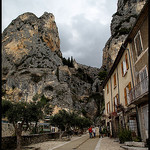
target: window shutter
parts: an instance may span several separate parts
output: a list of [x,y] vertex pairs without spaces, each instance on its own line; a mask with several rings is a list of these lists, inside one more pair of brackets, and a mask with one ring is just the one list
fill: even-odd
[[108,102],[107,104],[107,115],[108,113]]
[[114,86],[116,86],[116,72],[114,75]]
[[128,65],[127,53],[126,53],[125,57],[126,63],[126,67],[128,71],[129,66]]
[[127,97],[126,88],[124,88],[124,93],[125,101],[125,105],[127,105]]
[[114,113],[115,111],[115,97],[113,98],[114,104]]
[[107,82],[107,95],[109,92],[109,87]]
[[129,89],[129,93],[131,90],[131,82],[129,82],[128,87]]
[[121,64],[122,76],[124,75],[123,70],[123,61]]
[[119,103],[119,99],[118,94],[116,95],[117,99],[117,106]]
[[123,64],[123,72],[124,76],[127,70],[126,65],[126,61],[124,59]]

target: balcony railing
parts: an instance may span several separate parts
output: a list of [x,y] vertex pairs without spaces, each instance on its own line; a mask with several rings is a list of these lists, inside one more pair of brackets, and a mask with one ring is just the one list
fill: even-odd
[[131,90],[129,93],[128,97],[127,95],[128,104],[131,104],[132,102],[137,100],[146,93],[148,92],[148,84],[149,80],[148,76],[140,82],[133,88]]

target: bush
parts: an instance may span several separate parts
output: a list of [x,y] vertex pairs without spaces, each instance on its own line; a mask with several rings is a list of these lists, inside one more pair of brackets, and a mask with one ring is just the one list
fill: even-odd
[[138,142],[142,141],[141,140],[141,138],[137,136],[134,138],[133,137],[133,141]]
[[104,127],[102,131],[102,134],[107,134],[107,127]]
[[99,80],[104,80],[105,79],[107,75],[107,71],[102,71],[98,73]]
[[120,129],[119,133],[119,137],[120,143],[124,143],[126,141],[132,141],[132,138],[131,131],[126,129]]
[[118,31],[119,35],[129,34],[128,33],[130,32],[131,28],[122,28]]

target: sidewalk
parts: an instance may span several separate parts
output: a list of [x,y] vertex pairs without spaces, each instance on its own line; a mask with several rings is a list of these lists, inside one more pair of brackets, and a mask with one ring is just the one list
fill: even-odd
[[101,138],[100,143],[100,149],[98,150],[125,150],[119,146],[122,146],[125,144],[120,144],[119,141],[118,143],[116,139],[107,137],[103,137],[105,138]]

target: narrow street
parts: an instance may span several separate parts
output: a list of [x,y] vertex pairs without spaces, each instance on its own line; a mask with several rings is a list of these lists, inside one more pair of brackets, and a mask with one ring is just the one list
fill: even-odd
[[54,148],[51,150],[95,150],[95,148],[97,144],[100,139],[98,137],[94,138],[92,138],[90,139],[88,134],[85,135],[77,139],[67,143],[63,145],[58,147],[59,148]]
[[104,150],[104,148],[108,150],[124,150],[119,146],[121,145],[117,142],[114,142],[114,139],[111,139],[107,137],[103,138],[96,137],[94,138],[89,138],[89,135],[87,134],[85,135],[82,136],[82,137],[72,141],[68,142],[63,145],[56,147],[52,148],[54,149],[48,149],[51,150]]
[[120,144],[117,140],[117,139],[107,137],[101,138],[97,137],[89,139],[89,135],[88,133],[78,137],[80,136],[73,136],[70,141],[48,141],[40,143],[32,144],[24,147],[25,150],[32,150],[30,149],[37,150],[123,150],[123,148],[119,147],[124,145],[125,144]]

